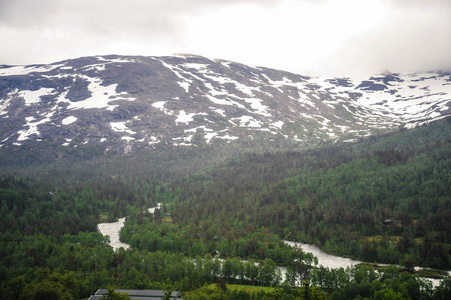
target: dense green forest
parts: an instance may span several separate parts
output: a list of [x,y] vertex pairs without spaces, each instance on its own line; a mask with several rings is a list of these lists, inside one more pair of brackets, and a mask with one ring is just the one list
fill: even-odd
[[[447,270],[451,269],[451,119],[446,119],[419,128],[368,138],[352,144],[327,144],[301,149],[283,140],[277,145],[232,144],[206,147],[141,150],[128,157],[99,148],[73,149],[0,149],[0,299],[80,299],[89,297],[97,288],[171,289],[184,291],[192,299],[445,299],[451,292],[451,281],[448,276],[437,289],[415,274],[413,265]],[[333,270],[317,266],[314,257],[288,246],[284,240],[314,243],[329,252],[368,261],[401,265],[378,271],[365,265]],[[108,239],[97,232],[97,224],[127,216],[121,237],[132,249],[114,251],[108,244]],[[273,287],[256,291],[232,289],[233,284]],[[163,206],[152,215],[146,211],[158,202]],[[287,271],[285,281],[276,266],[285,266]]]

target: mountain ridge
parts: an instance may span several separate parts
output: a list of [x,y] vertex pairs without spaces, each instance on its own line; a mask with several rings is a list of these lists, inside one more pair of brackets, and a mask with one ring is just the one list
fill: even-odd
[[155,57],[110,55],[72,59],[45,65],[15,66],[0,66],[0,147],[22,146],[26,144],[37,145],[41,142],[68,147],[81,147],[87,145],[104,145],[107,150],[120,149],[127,154],[135,148],[151,148],[157,146],[189,146],[243,142],[260,139],[272,142],[284,140],[302,146],[325,142],[349,142],[375,134],[389,132],[399,128],[410,128],[449,116],[451,112],[451,73],[388,74],[374,75],[360,82],[354,82],[349,78],[315,78],[263,67],[251,67],[238,63],[192,55]]

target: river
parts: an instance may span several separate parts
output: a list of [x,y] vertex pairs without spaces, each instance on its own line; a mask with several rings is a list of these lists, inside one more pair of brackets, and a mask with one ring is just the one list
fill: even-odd
[[[315,245],[311,245],[302,243],[284,240],[284,242],[294,248],[301,248],[304,252],[313,254],[318,260],[318,266],[334,269],[339,268],[346,268],[360,264],[362,261],[331,255],[323,251]],[[131,246],[120,241],[119,236],[120,230],[124,225],[125,217],[119,219],[118,222],[98,224],[98,229],[101,234],[110,237],[110,245],[115,251],[120,248],[128,249]],[[426,278],[431,281],[434,287],[440,284],[441,280]],[[285,277],[286,271],[286,267],[278,267],[281,271],[283,280]],[[149,213],[154,213],[156,208],[160,209],[160,202],[156,207],[148,208]],[[451,271],[447,271],[449,276],[451,276]],[[387,266],[387,264],[378,264],[382,266]],[[416,270],[421,269],[420,267],[415,267]]]

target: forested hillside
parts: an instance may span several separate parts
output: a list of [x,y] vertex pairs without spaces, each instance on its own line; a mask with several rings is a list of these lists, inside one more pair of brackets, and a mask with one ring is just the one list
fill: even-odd
[[[0,299],[27,299],[34,298],[85,299],[99,287],[175,289],[189,291],[190,299],[214,298],[223,299],[352,299],[357,296],[376,299],[444,299],[451,288],[449,277],[436,289],[412,274],[414,265],[450,270],[451,263],[451,121],[446,119],[411,130],[401,130],[393,134],[368,138],[352,144],[325,144],[319,147],[296,149],[290,144],[262,145],[258,148],[242,145],[213,146],[146,150],[130,156],[106,154],[99,148],[64,149],[49,151],[40,150],[41,156],[35,159],[32,151],[18,150],[14,153],[0,150],[1,177],[0,182]],[[285,244],[283,239],[313,243],[330,252],[367,261],[400,264],[402,269],[392,267],[379,274],[366,266],[335,270],[315,267],[314,258]],[[133,248],[114,252],[105,237],[96,232],[96,224],[127,216],[120,238]],[[233,290],[231,283],[264,286],[281,286],[275,290],[245,291]],[[276,265],[288,267],[285,285]],[[162,209],[150,215],[146,209],[162,202]],[[218,283],[217,288],[206,288],[210,283]]]
[[[217,224],[222,224],[221,229],[230,228],[230,232],[224,232],[220,237],[233,237],[241,225],[260,229],[265,228],[287,239],[315,243],[336,254],[347,255],[365,260],[409,265],[413,264],[446,269],[450,269],[451,211],[451,140],[447,134],[450,123],[444,122],[448,129],[437,128],[443,138],[435,139],[436,132],[431,127],[420,129],[416,132],[403,132],[397,135],[366,141],[356,145],[336,145],[308,151],[250,155],[236,159],[167,185],[163,195],[154,196],[171,201],[171,219],[183,226],[202,224],[205,228],[215,228]],[[419,140],[428,141],[423,144]]]

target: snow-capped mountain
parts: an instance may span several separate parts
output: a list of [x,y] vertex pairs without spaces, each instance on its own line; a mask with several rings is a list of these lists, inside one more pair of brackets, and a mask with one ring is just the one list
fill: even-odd
[[363,81],[354,81],[349,78],[313,78],[262,67],[250,67],[242,64],[190,55],[185,56],[151,57],[105,56],[80,58],[47,65],[15,66],[0,66],[0,147],[19,146],[33,142],[75,147],[85,144],[103,143],[109,147],[121,145],[129,150],[135,147],[153,147],[157,145],[189,146],[201,143],[209,144],[251,140],[257,137],[270,140],[281,138],[302,144],[308,144],[324,141],[352,141],[359,138],[404,127],[409,128],[451,115],[451,73],[399,74],[386,74],[371,77]]

